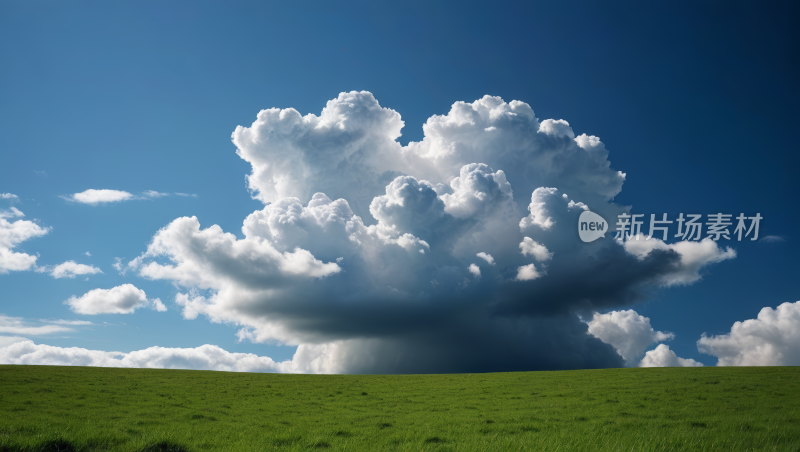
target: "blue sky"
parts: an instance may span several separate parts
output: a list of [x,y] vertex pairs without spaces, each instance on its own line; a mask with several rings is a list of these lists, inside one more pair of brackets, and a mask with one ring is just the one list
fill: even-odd
[[[401,145],[424,140],[422,126],[432,115],[447,115],[455,101],[474,102],[486,95],[528,103],[538,119],[566,119],[574,132],[601,138],[613,169],[626,173],[624,184],[612,202],[638,213],[675,216],[681,212],[762,214],[760,235],[778,237],[771,241],[719,242],[736,250],[736,257],[702,267],[699,281],[637,289],[635,301],[600,304],[582,314],[633,309],[659,331],[675,333],[666,344],[680,357],[714,365],[718,358],[697,351],[700,336],[728,334],[734,322],[755,319],[762,308],[797,302],[798,245],[795,230],[800,219],[792,199],[799,192],[795,129],[798,117],[796,10],[786,5],[602,2],[562,3],[402,3],[397,5],[235,2],[0,2],[0,190],[19,199],[0,199],[0,209],[16,208],[50,232],[17,244],[12,250],[38,256],[36,266],[48,268],[69,260],[99,268],[103,273],[60,279],[33,269],[0,274],[0,313],[31,327],[45,325],[38,319],[70,319],[94,323],[47,335],[14,334],[51,346],[127,352],[153,347],[192,348],[211,343],[233,353],[252,353],[279,361],[292,358],[297,345],[280,345],[280,335],[258,341],[237,339],[237,330],[257,327],[232,318],[215,324],[207,314],[188,321],[174,299],[191,289],[170,279],[148,279],[134,269],[122,275],[112,267],[116,257],[128,262],[144,253],[156,233],[179,217],[196,216],[203,229],[215,224],[243,240],[242,221],[266,203],[252,197],[245,179],[252,164],[237,155],[231,136],[237,126],[250,127],[261,109],[279,108],[320,115],[327,102],[353,90],[370,92],[381,105],[402,115]],[[81,315],[63,303],[71,297],[130,283],[167,305],[166,313],[143,307],[132,314]],[[91,189],[123,190],[139,197],[149,189],[170,195],[88,206],[62,198]],[[474,353],[499,354],[504,345],[487,342]],[[532,193],[520,193],[510,178],[522,214]],[[506,364],[483,364],[465,369],[507,369]],[[355,209],[367,225],[376,223],[367,212]],[[425,340],[401,338],[412,350]],[[313,335],[312,328],[286,337]],[[554,259],[547,277],[558,275]],[[328,339],[347,340],[325,330]],[[485,287],[487,297],[501,289]]]

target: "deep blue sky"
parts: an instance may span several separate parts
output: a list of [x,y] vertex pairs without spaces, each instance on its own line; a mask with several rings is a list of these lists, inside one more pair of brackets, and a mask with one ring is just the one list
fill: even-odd
[[[103,275],[61,281],[33,271],[0,275],[0,314],[26,318],[78,318],[61,301],[92,289],[131,282],[169,304],[177,291],[168,284],[119,275],[110,267],[114,257],[132,258],[142,253],[153,234],[176,217],[196,214],[204,226],[215,224],[240,236],[242,218],[263,205],[249,198],[244,179],[251,167],[237,156],[229,137],[237,125],[250,125],[260,109],[278,107],[318,114],[327,100],[349,90],[370,90],[383,106],[399,111],[405,122],[401,143],[423,138],[421,126],[430,115],[447,113],[453,101],[472,101],[486,94],[529,102],[539,118],[567,119],[575,132],[599,136],[609,150],[612,167],[628,174],[618,201],[641,213],[713,212],[762,213],[761,234],[784,237],[781,243],[730,242],[739,257],[710,267],[698,284],[655,292],[650,300],[633,308],[650,318],[655,329],[677,333],[669,345],[679,356],[713,364],[715,359],[698,353],[695,344],[701,333],[719,334],[729,331],[733,322],[755,317],[761,308],[799,300],[795,195],[800,194],[796,128],[799,112],[797,11],[787,3],[686,2],[398,3],[333,4],[244,2],[82,2],[1,1],[0,18],[0,191],[20,195],[19,209],[53,229],[50,234],[23,243],[17,250],[39,255],[39,266],[72,260],[101,267]],[[91,320],[117,324],[43,342],[52,345],[126,351],[152,346],[193,347],[206,343],[280,359],[290,357],[294,348],[235,342],[235,329],[203,320],[183,321],[177,308],[164,314],[143,310],[132,316],[100,316]],[[198,198],[177,197],[96,207],[68,203],[58,196],[92,189],[194,193]]]

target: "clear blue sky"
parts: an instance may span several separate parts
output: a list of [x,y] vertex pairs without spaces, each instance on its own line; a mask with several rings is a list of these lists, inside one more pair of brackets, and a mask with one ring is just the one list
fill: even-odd
[[[237,126],[251,126],[259,110],[276,107],[319,115],[326,102],[352,90],[371,92],[382,106],[397,111],[405,122],[400,144],[423,140],[422,126],[431,115],[446,115],[455,101],[472,102],[487,94],[528,103],[539,119],[566,119],[576,134],[598,135],[607,148],[612,167],[628,175],[615,202],[641,213],[761,213],[761,236],[778,236],[782,242],[728,242],[738,256],[703,268],[700,282],[648,290],[645,299],[621,307],[649,317],[654,329],[676,334],[668,344],[677,355],[713,365],[717,359],[699,353],[695,343],[704,332],[712,336],[729,332],[734,322],[755,318],[761,308],[800,300],[796,197],[800,192],[796,126],[799,118],[797,10],[788,3],[692,2],[400,2],[330,3],[204,2],[93,2],[1,1],[0,18],[0,192],[18,195],[18,201],[0,199],[0,210],[13,206],[52,231],[20,243],[13,251],[38,256],[37,266],[53,266],[70,260],[102,269],[102,274],[57,279],[45,272],[13,271],[0,275],[0,313],[36,326],[39,319],[88,320],[95,324],[68,333],[26,337],[53,346],[127,352],[152,347],[197,347],[205,343],[280,360],[291,358],[296,347],[236,340],[237,325],[211,322],[204,315],[186,321],[173,300],[186,291],[165,280],[150,280],[130,271],[121,276],[111,265],[118,256],[127,262],[143,253],[156,232],[180,216],[197,216],[203,228],[215,224],[242,239],[242,219],[265,204],[250,197],[245,178],[252,166],[237,155],[230,136]],[[62,302],[97,288],[109,289],[129,282],[169,307],[165,313],[143,308],[132,314],[80,315]],[[140,196],[146,189],[171,194],[162,198],[87,205],[61,198],[90,189],[114,189]]]

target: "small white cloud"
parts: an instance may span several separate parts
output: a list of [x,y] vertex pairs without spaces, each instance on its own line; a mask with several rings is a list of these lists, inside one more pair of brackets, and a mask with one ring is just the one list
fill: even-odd
[[783,237],[774,235],[767,235],[769,236],[762,237],[759,241],[767,243],[775,243],[784,242],[785,240]]
[[124,284],[110,289],[94,289],[79,297],[74,296],[64,302],[76,313],[88,315],[107,314],[128,314],[133,313],[136,309],[148,306],[152,304],[155,309],[161,311],[166,309],[159,299],[153,300],[153,302],[149,302],[144,291],[135,287],[131,284]]
[[684,359],[677,356],[674,351],[670,350],[669,346],[665,344],[659,344],[655,349],[647,352],[638,367],[702,367],[703,364],[692,359]]
[[85,255],[89,257],[93,256],[92,255],[89,251],[86,252],[82,254]]
[[72,279],[79,275],[83,275],[103,273],[99,268],[93,266],[77,263],[73,261],[67,261],[52,267],[40,267],[36,269],[37,272],[44,273],[48,273],[57,279],[64,278],[68,278]]
[[568,204],[568,209],[580,208],[581,209],[585,211],[586,211],[590,210],[588,206],[582,202],[575,202],[574,200],[570,200]]
[[199,196],[196,194],[191,194],[176,192],[175,195],[183,197],[192,197],[196,198]]
[[523,256],[530,255],[534,257],[537,261],[542,262],[546,261],[552,258],[553,253],[549,252],[547,248],[543,245],[539,243],[534,241],[528,237],[524,237],[523,242],[519,243],[519,247]]
[[152,300],[153,308],[154,309],[159,312],[163,312],[167,311],[167,307],[163,304],[159,298],[155,298],[157,299]]
[[481,273],[480,269],[476,264],[472,263],[468,268],[468,270],[474,277],[479,278],[481,277]]
[[529,264],[527,265],[518,267],[517,275],[515,279],[519,281],[525,281],[534,280],[540,277],[541,275],[535,268],[534,264]]
[[2,199],[19,200],[19,198],[17,195],[9,193],[0,193],[0,199]]
[[494,258],[489,254],[484,252],[480,252],[476,254],[476,256],[484,260],[489,264],[491,265],[495,265],[495,263]]
[[134,195],[128,192],[124,191],[104,189],[98,190],[94,189],[90,189],[83,192],[72,194],[73,195],[62,196],[62,198],[69,201],[93,205],[124,201],[127,200],[135,199]]

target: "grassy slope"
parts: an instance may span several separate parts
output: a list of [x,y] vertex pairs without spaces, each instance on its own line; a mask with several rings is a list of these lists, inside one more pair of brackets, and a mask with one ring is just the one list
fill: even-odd
[[554,450],[800,450],[800,368],[720,368],[630,369],[482,374],[391,376],[345,376],[246,374],[200,371],[28,366],[0,366],[0,450],[242,450],[469,450],[473,451]]

